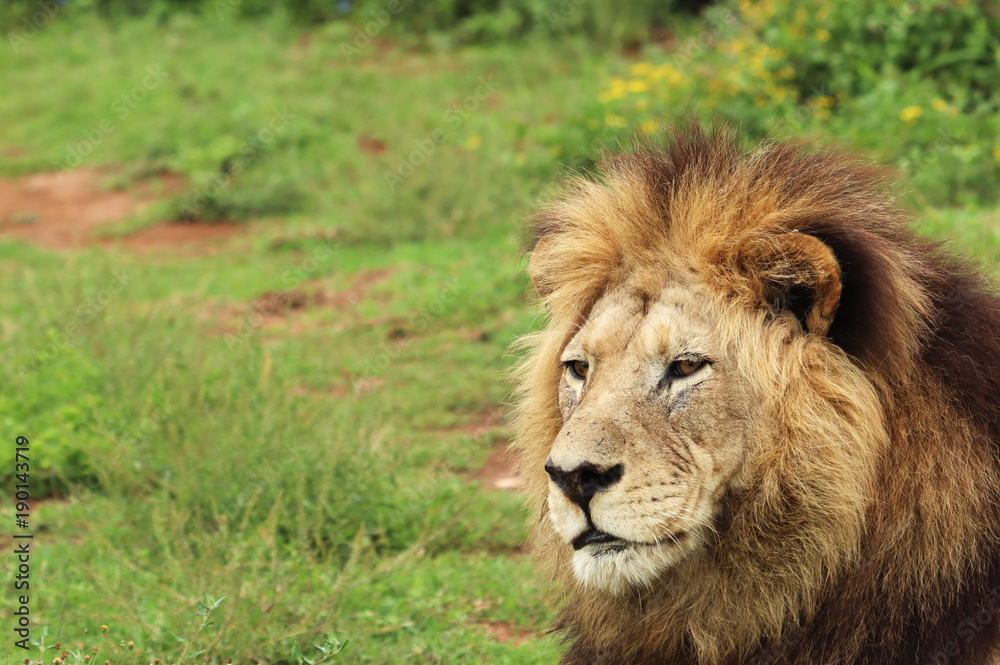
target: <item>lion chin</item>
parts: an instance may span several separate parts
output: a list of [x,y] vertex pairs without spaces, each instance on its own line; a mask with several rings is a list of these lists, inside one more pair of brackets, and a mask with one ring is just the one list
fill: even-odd
[[982,278],[912,231],[878,170],[848,157],[772,141],[748,150],[726,130],[707,133],[695,126],[673,133],[665,145],[609,157],[593,180],[578,176],[537,217],[529,273],[548,314],[547,327],[526,341],[532,352],[522,365],[515,424],[520,462],[534,511],[531,545],[568,595],[558,623],[570,642],[565,664],[676,663],[705,665],[981,663],[1000,662],[1000,443],[1000,300]]
[[566,544],[573,548],[572,566],[575,577],[583,587],[601,590],[614,595],[625,595],[633,589],[651,587],[660,576],[684,556],[682,541],[688,540],[688,534],[684,532],[673,533],[663,541],[645,542],[628,540],[615,535],[613,527],[591,527],[584,519],[581,511],[557,494],[549,497],[549,516],[554,528]]
[[620,544],[593,545],[584,549],[588,551],[577,551],[573,556],[573,572],[583,586],[597,588],[616,595],[623,595],[636,588],[649,587],[660,574],[677,560],[678,554],[664,547],[653,544],[627,543]]

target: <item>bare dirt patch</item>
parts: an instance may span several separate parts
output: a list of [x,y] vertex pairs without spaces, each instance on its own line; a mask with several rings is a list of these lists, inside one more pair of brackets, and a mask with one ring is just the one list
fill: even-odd
[[534,636],[530,630],[524,628],[516,627],[513,623],[504,621],[491,621],[476,624],[488,635],[498,642],[509,643],[520,646],[531,640]]
[[[209,252],[220,247],[222,242],[238,233],[242,226],[232,223],[178,223],[167,223],[144,229],[121,239],[121,244],[137,252],[144,253],[164,249],[172,249],[185,247]],[[113,245],[116,241],[106,239],[101,241],[102,246]]]
[[[519,627],[509,621],[476,621],[472,624],[497,641],[514,644],[519,647],[537,635],[527,628]],[[473,601],[473,608],[476,613],[491,609],[503,601],[502,596],[495,601],[487,598],[478,598]]]
[[[493,450],[481,469],[471,477],[479,480],[488,488],[498,490],[517,491],[523,487],[523,481],[515,474],[513,454],[510,441],[504,439],[496,444]],[[501,410],[497,408],[492,408],[478,414],[472,422],[447,430],[461,432],[473,438],[478,438],[503,426]]]
[[[137,184],[128,191],[109,190],[101,184],[111,174],[98,169],[79,169],[58,173],[39,173],[15,179],[0,179],[0,234],[55,250],[70,250],[92,245],[113,246],[116,241],[100,238],[96,232],[100,226],[124,220],[147,209],[156,198],[183,191],[183,181],[178,175],[166,174],[154,180]],[[197,224],[165,224],[141,231],[119,241],[122,245],[141,252],[162,248],[172,248],[202,244],[231,236],[239,227],[234,224],[203,225]]]
[[[201,317],[208,319],[214,319],[218,322],[211,332],[221,334],[234,334],[244,329],[285,327],[289,325],[289,318],[292,313],[321,308],[344,310],[356,305],[364,299],[371,287],[389,277],[392,271],[388,269],[376,269],[359,273],[351,286],[340,291],[330,291],[313,283],[303,283],[291,290],[277,290],[264,293],[247,303],[208,308]],[[309,328],[308,323],[296,322],[289,326],[292,332],[300,332]]]
[[485,486],[495,490],[517,491],[524,487],[524,481],[516,474],[511,444],[508,440],[497,444],[479,472],[473,476],[482,481]]
[[363,133],[358,136],[356,143],[360,150],[368,155],[378,156],[386,152],[387,148],[386,144],[381,140],[367,133]]

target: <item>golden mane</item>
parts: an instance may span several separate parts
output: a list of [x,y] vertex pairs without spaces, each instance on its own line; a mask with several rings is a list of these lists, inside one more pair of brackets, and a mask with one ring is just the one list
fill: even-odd
[[[708,133],[695,126],[672,134],[665,145],[607,157],[596,178],[575,177],[535,219],[530,273],[549,316],[547,329],[525,341],[532,351],[518,371],[519,396],[515,416],[519,462],[533,509],[532,547],[568,593],[559,623],[571,644],[565,663],[802,663],[985,663],[1000,653],[1000,461],[1000,302],[975,274],[914,233],[885,185],[884,171],[830,151],[773,141],[744,150],[727,130]],[[542,467],[563,424],[556,398],[560,375],[559,356],[601,296],[626,281],[658,287],[659,266],[678,259],[717,297],[719,305],[757,313],[758,330],[733,325],[724,333],[762,367],[760,392],[789,432],[763,459],[752,460],[753,490],[729,498],[734,518],[712,552],[713,565],[625,598],[575,587],[564,550],[545,521],[549,479]],[[772,366],[777,337],[766,334],[771,283],[801,285],[814,296],[800,317],[811,338],[781,367]],[[824,457],[800,442],[840,435],[843,454]],[[874,497],[857,497],[855,475],[870,473]],[[836,260],[825,265],[813,245],[829,248]]]

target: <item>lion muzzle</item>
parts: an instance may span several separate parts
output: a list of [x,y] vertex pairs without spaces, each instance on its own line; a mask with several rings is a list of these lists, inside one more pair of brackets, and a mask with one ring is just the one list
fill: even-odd
[[569,470],[554,465],[550,456],[545,465],[545,471],[560,490],[586,513],[589,509],[589,504],[593,496],[599,492],[615,484],[621,479],[624,469],[621,463],[604,469],[587,461]]

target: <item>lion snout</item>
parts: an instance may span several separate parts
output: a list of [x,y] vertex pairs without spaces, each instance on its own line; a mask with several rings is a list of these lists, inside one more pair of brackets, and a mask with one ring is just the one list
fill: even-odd
[[621,463],[610,466],[602,466],[589,462],[584,462],[569,469],[556,465],[550,457],[546,462],[544,469],[554,483],[566,497],[587,513],[590,501],[595,494],[619,482],[624,472],[624,467]]

